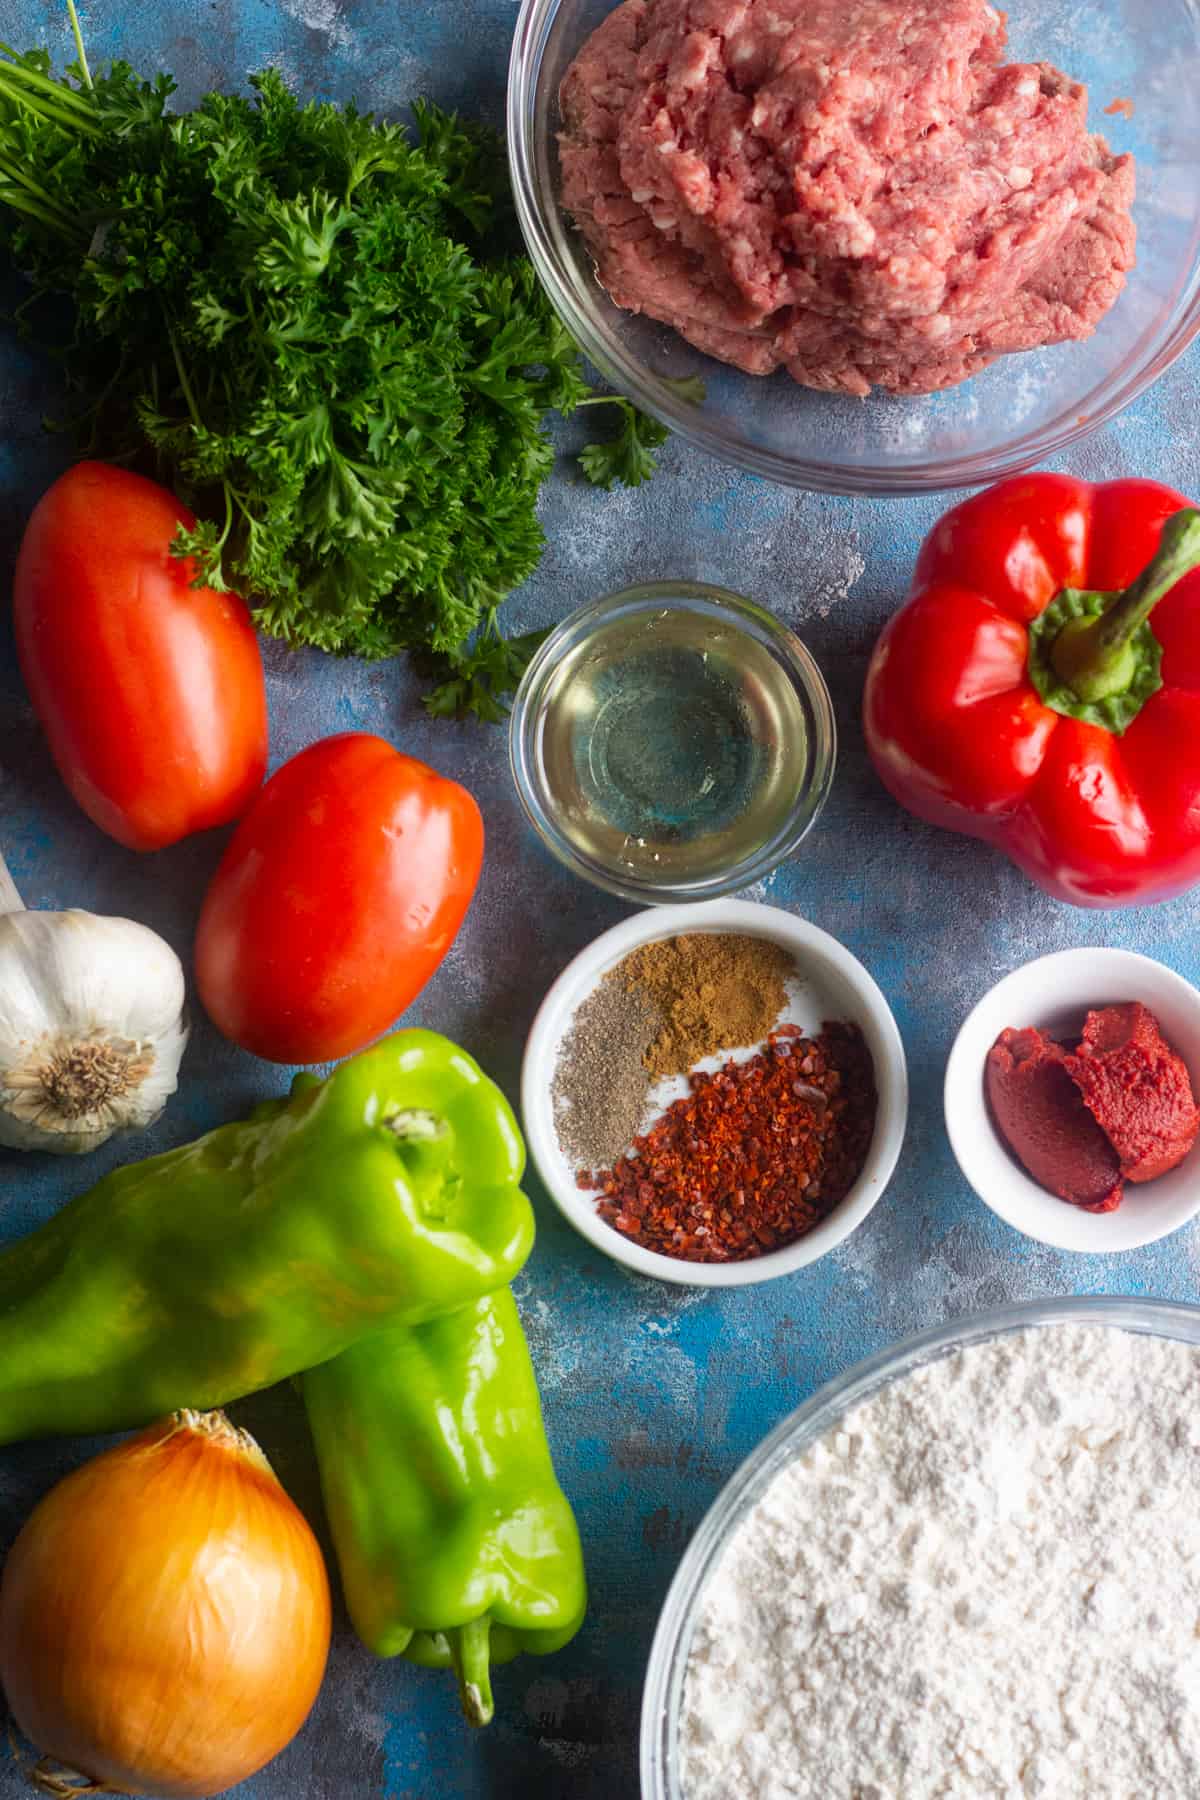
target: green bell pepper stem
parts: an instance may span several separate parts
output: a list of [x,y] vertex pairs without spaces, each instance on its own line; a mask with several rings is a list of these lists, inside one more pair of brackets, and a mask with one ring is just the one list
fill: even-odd
[[489,1666],[521,1652],[549,1654],[569,1641],[581,1626],[586,1606],[586,1586],[576,1521],[556,1479],[531,1360],[513,1296],[506,1288],[419,1327],[384,1331],[300,1377],[345,1597],[356,1630],[372,1652],[456,1671],[467,1716],[476,1724],[491,1714]]
[[[404,1660],[420,1667],[448,1672],[456,1667],[448,1635],[443,1632],[415,1632],[402,1652]],[[492,1668],[508,1664],[521,1655],[527,1646],[521,1634],[511,1629],[497,1624],[489,1618],[489,1663]],[[539,1653],[548,1653],[560,1644],[539,1645]],[[562,1643],[568,1642],[572,1632],[561,1639]]]
[[422,1667],[441,1670],[453,1669],[457,1677],[464,1714],[473,1726],[489,1724],[495,1713],[490,1684],[490,1669],[515,1660],[530,1643],[518,1633],[502,1626],[494,1626],[490,1615],[484,1615],[464,1626],[437,1633],[416,1633],[402,1654],[405,1660]]
[[1097,618],[1079,617],[1066,623],[1054,643],[1051,658],[1056,675],[1084,704],[1095,705],[1125,693],[1136,681],[1144,659],[1138,637],[1158,603],[1187,575],[1200,567],[1200,511],[1188,508],[1176,513],[1166,523],[1158,553],[1133,586],[1113,598]]
[[409,1180],[415,1190],[420,1192],[426,1216],[432,1218],[445,1217],[456,1200],[460,1177],[455,1167],[455,1142],[447,1122],[428,1110],[409,1108],[388,1114],[383,1121],[392,1137],[406,1148],[405,1161]]
[[289,1100],[266,1102],[246,1121],[220,1128],[193,1144],[113,1173],[28,1237],[0,1252],[0,1442],[51,1434],[80,1434],[134,1427],[183,1407],[209,1411],[338,1355],[367,1335],[452,1313],[512,1279],[533,1246],[533,1214],[520,1186],[525,1150],[505,1098],[466,1053],[434,1033],[408,1030],[339,1066],[325,1081],[300,1077]]
[[490,1617],[484,1615],[459,1627],[452,1628],[446,1633],[457,1677],[461,1702],[468,1722],[475,1727],[481,1727],[491,1722],[494,1715],[494,1704],[490,1679],[490,1654],[489,1649]]

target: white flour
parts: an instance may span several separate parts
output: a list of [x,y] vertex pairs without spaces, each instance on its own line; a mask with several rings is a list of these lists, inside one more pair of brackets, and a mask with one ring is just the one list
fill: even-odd
[[774,1482],[731,1544],[708,1589],[687,1672],[680,1742],[685,1800],[993,1800],[1193,1800],[1200,1795],[1200,1352],[1106,1327],[1061,1325],[1023,1332],[938,1361],[878,1394]]

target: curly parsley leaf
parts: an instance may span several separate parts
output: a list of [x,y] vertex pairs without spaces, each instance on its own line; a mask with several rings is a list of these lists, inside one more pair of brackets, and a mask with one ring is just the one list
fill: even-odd
[[579,460],[584,472],[593,484],[609,490],[619,482],[630,487],[639,486],[653,475],[658,464],[654,452],[670,435],[667,428],[637,411],[629,401],[614,398],[611,403],[619,408],[621,417],[620,429],[612,439],[590,444],[580,454]]
[[423,665],[429,674],[440,673],[444,679],[425,696],[425,707],[434,716],[461,719],[472,715],[488,722],[500,722],[508,715],[507,697],[515,692],[531,659],[550,632],[543,630],[508,639],[501,636],[493,611],[472,646]]
[[[92,78],[78,42],[79,62],[58,80],[44,51],[0,53],[0,249],[30,282],[24,324],[44,305],[51,340],[66,296],[75,325],[58,352],[97,454],[142,461],[192,506],[200,523],[174,546],[195,559],[198,580],[245,593],[263,629],[292,643],[379,659],[409,649],[437,660],[446,679],[429,700],[433,713],[498,718],[533,649],[532,639],[503,640],[495,609],[536,567],[544,547],[536,500],[554,459],[546,421],[592,400],[577,347],[551,309],[520,247],[500,139],[420,101],[412,134],[350,106],[299,102],[273,69],[251,77],[249,95],[209,94],[191,113],[170,113],[171,78],[144,80],[122,61]],[[645,481],[665,432],[622,401],[619,436],[588,454],[588,474],[603,484]]]
[[[586,445],[578,459],[587,477],[593,484],[610,491],[617,482],[630,487],[640,486],[655,473],[658,461],[654,453],[670,436],[670,429],[639,411],[627,400],[619,396],[597,395],[580,401],[580,405],[609,405],[618,409],[621,423],[614,438]],[[696,406],[704,404],[705,386],[700,376],[664,379],[664,384],[674,390],[680,398]]]

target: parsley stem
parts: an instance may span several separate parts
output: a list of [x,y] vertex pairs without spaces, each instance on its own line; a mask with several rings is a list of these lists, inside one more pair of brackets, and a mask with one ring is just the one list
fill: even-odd
[[[60,234],[70,234],[70,223],[22,186],[6,187],[0,185],[0,199],[14,210],[33,218]],[[8,171],[0,163],[0,174],[8,175]]]
[[1,40],[0,59],[0,91],[26,108],[71,130],[79,130],[95,137],[103,137],[103,131],[96,119],[92,102],[68,86],[43,75],[18,58],[18,53]]
[[9,317],[12,324],[17,327],[19,333],[23,334],[25,330],[26,313],[32,313],[43,296],[38,290],[32,289],[20,303],[15,306]]
[[0,151],[0,176],[5,177],[23,192],[4,194],[8,203],[28,213],[69,236],[74,232],[75,226],[71,218],[42,186],[32,178],[26,169]]
[[[91,421],[93,427],[90,441],[94,444],[96,436],[95,423],[113,393],[126,376],[128,366],[126,357],[122,355],[112,375],[96,397],[83,411],[62,421],[44,420],[45,429],[52,431],[70,431],[78,435],[83,425]],[[14,316],[19,317],[25,306],[31,305],[43,297],[35,291]],[[109,460],[121,460],[110,455]]]
[[102,134],[92,121],[86,120],[70,109],[62,110],[51,104],[39,94],[35,95],[25,92],[20,86],[10,83],[9,76],[15,72],[12,66],[0,63],[0,94],[4,94],[15,104],[35,117],[57,125],[68,131],[79,131],[98,139]]
[[174,332],[168,328],[168,336],[175,364],[181,390],[194,426],[198,431],[203,429],[203,422],[198,409],[191,386],[186,373]]
[[222,484],[225,506],[225,518],[223,530],[214,548],[214,557],[219,567],[219,561],[229,537],[233,524],[233,491],[228,480],[224,480]]
[[71,26],[75,42],[79,65],[86,84],[90,90],[94,86],[87,57],[79,20],[74,0],[67,0],[67,7]]
[[243,296],[246,309],[246,314],[251,326],[257,352],[260,362],[270,364],[269,350],[249,286],[243,287]]

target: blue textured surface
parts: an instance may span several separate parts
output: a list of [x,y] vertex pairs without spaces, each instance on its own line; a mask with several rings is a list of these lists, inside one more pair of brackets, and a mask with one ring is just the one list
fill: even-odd
[[[857,711],[866,658],[880,625],[902,596],[917,543],[939,509],[935,503],[843,503],[792,495],[739,476],[671,446],[659,481],[638,494],[596,495],[565,464],[544,499],[550,547],[539,573],[512,605],[519,626],[547,624],[584,599],[633,580],[685,575],[748,589],[798,628],[828,673],[844,748],[833,800],[798,862],[779,872],[759,895],[808,916],[840,937],[870,966],[894,1006],[910,1059],[914,1108],[898,1178],[868,1224],[840,1253],[787,1283],[710,1298],[627,1277],[572,1234],[538,1193],[539,1243],[520,1288],[562,1477],[581,1515],[594,1599],[580,1639],[552,1661],[519,1663],[497,1675],[497,1724],[472,1738],[446,1679],[370,1659],[342,1623],[315,1719],[285,1755],[242,1791],[247,1800],[432,1800],[433,1795],[619,1800],[635,1795],[639,1692],[656,1614],[686,1540],[725,1479],[761,1436],[816,1387],[866,1354],[921,1327],[1015,1297],[1097,1291],[1194,1297],[1199,1239],[1190,1231],[1148,1251],[1110,1261],[1063,1256],[1020,1240],[977,1204],[954,1167],[941,1121],[941,1078],[951,1039],[970,1005],[1003,973],[1038,953],[1079,943],[1134,946],[1200,978],[1200,895],[1151,913],[1083,915],[1048,902],[987,850],[925,829],[895,809],[875,784],[862,750]],[[462,1039],[515,1095],[522,1041],[542,992],[572,955],[625,909],[576,884],[542,854],[518,817],[500,732],[427,723],[404,667],[341,664],[268,646],[273,762],[336,728],[370,727],[467,782],[483,804],[490,844],[481,893],[455,950],[410,1017]],[[420,91],[498,119],[516,0],[280,0],[154,0],[142,8],[95,0],[84,21],[94,60],[118,54],[178,74],[186,98],[274,59],[302,89],[394,109]],[[30,906],[82,905],[145,919],[186,955],[202,889],[222,846],[212,837],[141,859],[108,842],[75,811],[53,771],[21,688],[0,608],[0,841]],[[1195,358],[1072,460],[1090,478],[1149,473],[1200,493]],[[0,341],[0,581],[6,590],[20,527],[32,502],[62,466],[62,447],[40,435],[50,373]],[[182,1142],[285,1086],[286,1075],[233,1052],[201,1021],[187,1056],[181,1093],[141,1151]],[[113,1145],[84,1164],[0,1153],[0,1233],[17,1235],[131,1152]],[[236,1408],[316,1522],[321,1518],[310,1452],[292,1395],[278,1391]],[[0,1454],[0,1542],[8,1543],[35,1498],[90,1447],[68,1442]],[[66,29],[56,0],[0,0],[0,38],[64,45]],[[0,1800],[24,1792],[19,1751],[0,1763]]]

